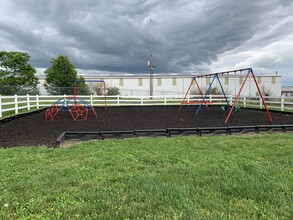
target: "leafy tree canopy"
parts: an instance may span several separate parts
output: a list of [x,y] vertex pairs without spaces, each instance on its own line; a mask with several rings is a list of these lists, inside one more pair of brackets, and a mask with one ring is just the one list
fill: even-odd
[[37,87],[38,83],[38,79],[36,75],[36,71],[28,62],[30,57],[27,53],[19,52],[12,52],[0,51],[0,94],[8,95],[17,94],[38,94],[39,92]]
[[[60,55],[56,58],[52,58],[50,62],[52,64],[51,65],[45,72],[46,77],[46,81],[44,85],[49,94],[73,94],[73,89],[74,81],[77,80],[81,80],[85,79],[81,77],[77,77],[77,72],[74,65],[72,64],[71,63],[68,57],[63,55]],[[77,86],[79,88],[78,93],[81,94],[89,94],[89,90],[86,84],[84,83],[78,83]]]
[[[80,95],[89,95],[91,94],[90,89],[86,83],[84,82],[79,82],[75,85],[77,85],[77,94]],[[85,77],[80,76],[76,79],[81,81],[86,79],[83,78]]]

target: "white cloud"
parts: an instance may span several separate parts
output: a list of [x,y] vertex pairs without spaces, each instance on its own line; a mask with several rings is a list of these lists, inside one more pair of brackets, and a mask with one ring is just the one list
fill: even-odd
[[255,69],[257,74],[273,74],[278,72],[278,74],[283,76],[283,81],[284,85],[292,85],[293,83],[292,75],[293,75],[292,67],[293,53],[292,55],[293,47],[293,34],[287,37],[271,43],[263,47],[258,47],[257,49],[237,52],[237,50],[234,50],[220,55],[218,61],[214,62],[211,67],[215,71],[221,71],[227,69],[234,69],[247,67],[251,67]]

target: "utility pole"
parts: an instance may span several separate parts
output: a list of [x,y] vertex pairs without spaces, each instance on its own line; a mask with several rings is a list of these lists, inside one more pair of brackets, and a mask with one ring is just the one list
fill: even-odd
[[155,66],[153,65],[152,50],[150,53],[149,59],[147,63],[147,68],[149,69],[150,79],[150,99],[152,99],[153,93],[153,78],[154,70]]

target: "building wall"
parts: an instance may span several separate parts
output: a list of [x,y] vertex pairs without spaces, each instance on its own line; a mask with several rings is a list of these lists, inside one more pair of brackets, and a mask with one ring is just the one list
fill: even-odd
[[283,96],[284,95],[286,97],[291,97],[289,98],[293,97],[293,87],[283,87],[281,92]]
[[[136,75],[124,74],[126,75],[112,76],[83,76],[87,80],[104,80],[107,87],[118,87],[122,95],[133,96],[149,95],[150,85],[150,80],[149,75]],[[153,75],[153,95],[184,95],[186,92],[190,84],[193,77],[192,75]],[[281,76],[261,76],[257,78],[260,88],[273,96],[281,96]],[[219,78],[226,94],[236,95],[238,92],[244,80],[245,75],[221,76],[219,74]],[[240,95],[255,96],[257,92],[257,88],[252,77],[249,77]],[[213,79],[213,75],[212,77],[206,77],[196,78],[200,88],[204,92],[208,88],[210,83]],[[219,83],[216,78],[213,83],[212,88],[216,87],[221,92],[221,88]],[[198,89],[195,84],[191,86],[191,91]],[[44,82],[44,77],[40,77],[41,86]],[[44,94],[45,90],[41,87],[41,93]]]

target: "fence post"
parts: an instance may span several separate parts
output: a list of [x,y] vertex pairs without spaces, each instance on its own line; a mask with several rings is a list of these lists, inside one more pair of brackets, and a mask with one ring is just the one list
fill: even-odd
[[36,104],[38,110],[39,108],[39,97],[40,96],[36,95]]
[[[64,94],[64,106],[67,107],[67,105],[66,94]],[[75,96],[75,98],[76,98],[76,97]],[[74,101],[75,101],[75,100],[74,99]]]
[[143,107],[143,96],[141,96],[141,104]]
[[209,97],[209,102],[212,103],[212,94],[210,94]]
[[93,97],[91,93],[90,98],[90,103],[92,107],[93,105]]
[[243,105],[245,109],[246,106],[246,96],[244,96],[243,101]]
[[187,101],[189,104],[190,100],[190,97],[188,93],[187,97]]
[[2,118],[3,117],[2,112],[2,99],[0,94],[0,118]]
[[260,102],[260,109],[262,109],[262,100],[260,96],[259,100]]
[[14,95],[15,109],[15,114],[18,114],[18,99],[16,94]]
[[27,96],[27,110],[30,110],[30,97],[28,93]]
[[284,95],[282,95],[281,98],[281,111],[284,111]]
[[164,95],[164,105],[167,105],[167,102],[166,95]]
[[230,100],[228,101],[231,103],[229,103],[231,107],[233,103],[233,95],[232,94],[228,95],[230,96]]
[[117,106],[120,106],[120,97],[118,93],[117,98]]

